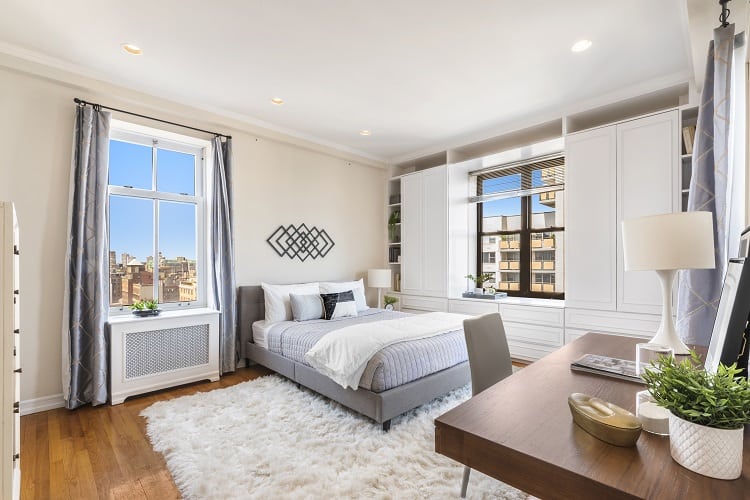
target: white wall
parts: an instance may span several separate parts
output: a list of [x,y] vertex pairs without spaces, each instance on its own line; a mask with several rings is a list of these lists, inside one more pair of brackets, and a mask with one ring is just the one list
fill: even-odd
[[[21,234],[21,302],[22,326],[21,349],[23,371],[21,395],[26,411],[53,406],[61,402],[61,318],[69,178],[74,114],[73,96],[233,135],[234,143],[234,198],[238,284],[257,284],[262,280],[277,282],[360,278],[369,267],[381,267],[385,258],[385,194],[383,188],[387,174],[382,165],[195,109],[157,99],[89,79],[10,58],[0,58],[0,199],[16,202]],[[300,262],[278,257],[265,240],[278,225],[304,222],[327,230],[336,244],[327,258]],[[137,121],[154,127],[154,122]],[[185,134],[185,129],[170,128]]]

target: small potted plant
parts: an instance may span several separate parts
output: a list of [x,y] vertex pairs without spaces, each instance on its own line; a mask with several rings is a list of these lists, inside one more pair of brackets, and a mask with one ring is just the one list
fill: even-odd
[[386,310],[393,310],[394,308],[394,304],[398,302],[398,298],[393,296],[385,295],[383,298]]
[[690,358],[678,363],[671,357],[663,356],[642,374],[649,391],[658,404],[670,411],[669,421],[670,449],[673,459],[690,470],[713,478],[730,480],[739,478],[742,473],[742,454],[744,425],[750,422],[750,384],[735,364],[728,366],[720,364],[715,374],[705,371],[697,354],[691,350]]
[[130,306],[133,314],[137,316],[155,316],[159,315],[161,311],[158,307],[158,301],[154,299],[146,299],[142,300],[139,300],[135,302]]
[[396,209],[390,214],[388,222],[388,226],[389,242],[396,243],[400,241],[399,232],[397,226],[401,221],[400,216],[400,209]]
[[483,273],[478,276],[474,277],[476,276],[469,274],[464,277],[470,280],[474,281],[476,286],[473,293],[479,294],[483,294],[483,286],[485,282],[490,281],[493,277],[493,275],[489,273]]

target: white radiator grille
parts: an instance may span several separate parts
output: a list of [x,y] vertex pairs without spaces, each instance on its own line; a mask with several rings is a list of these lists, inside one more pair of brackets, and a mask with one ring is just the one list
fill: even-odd
[[125,334],[125,378],[129,379],[207,364],[209,359],[209,324],[204,324],[183,327],[131,333]]

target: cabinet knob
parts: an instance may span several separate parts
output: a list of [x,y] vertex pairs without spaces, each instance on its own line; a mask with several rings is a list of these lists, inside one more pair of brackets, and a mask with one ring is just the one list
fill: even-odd
[[20,373],[18,374],[22,373],[22,368],[17,368],[19,369],[15,369],[14,372],[15,373]]
[[14,247],[13,251],[14,255],[20,255],[20,250],[19,252],[18,246],[14,245]]
[[20,295],[18,294],[20,293],[18,289],[17,289],[12,292],[16,295]]
[[13,333],[14,332],[16,334],[20,334],[20,329],[14,329]]
[[20,453],[17,453],[13,455],[13,461],[19,460],[20,458]]

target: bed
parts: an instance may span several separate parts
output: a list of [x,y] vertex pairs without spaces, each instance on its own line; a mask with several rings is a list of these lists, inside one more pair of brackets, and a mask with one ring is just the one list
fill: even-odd
[[[415,340],[389,346],[378,352],[368,365],[357,390],[344,388],[306,363],[303,351],[332,329],[331,322],[324,320],[298,323],[290,322],[277,323],[272,329],[255,328],[261,336],[261,346],[253,340],[253,323],[265,319],[264,296],[261,286],[240,286],[238,292],[238,319],[242,358],[266,367],[291,380],[374,420],[387,432],[390,428],[391,419],[468,383],[470,375],[462,332],[458,330],[429,339]],[[359,316],[357,322],[367,322],[398,317],[401,313],[370,309]],[[399,365],[398,360],[408,363]],[[417,355],[418,351],[427,354]]]

